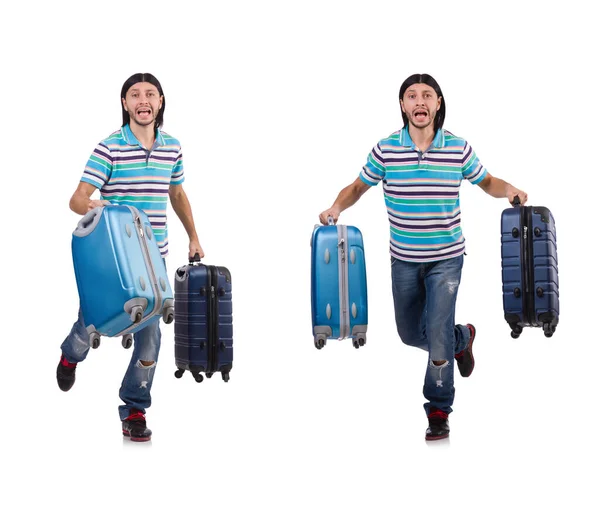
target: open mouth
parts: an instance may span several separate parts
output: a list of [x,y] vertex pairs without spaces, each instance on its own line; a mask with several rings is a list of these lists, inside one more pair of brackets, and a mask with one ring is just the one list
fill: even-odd
[[418,110],[413,113],[413,114],[416,120],[420,121],[424,121],[428,116],[428,112],[424,110]]
[[151,114],[151,110],[147,108],[138,109],[136,113],[140,116],[150,116]]

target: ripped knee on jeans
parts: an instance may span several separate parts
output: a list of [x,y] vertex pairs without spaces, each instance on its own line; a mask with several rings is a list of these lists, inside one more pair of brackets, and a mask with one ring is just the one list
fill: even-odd
[[143,368],[148,368],[153,367],[157,364],[153,361],[148,361],[138,360],[138,364],[137,362],[138,367]]
[[429,363],[429,367],[431,367],[433,372],[436,385],[436,387],[443,387],[442,371],[447,367],[448,367],[449,363],[447,360],[432,360],[430,359]]

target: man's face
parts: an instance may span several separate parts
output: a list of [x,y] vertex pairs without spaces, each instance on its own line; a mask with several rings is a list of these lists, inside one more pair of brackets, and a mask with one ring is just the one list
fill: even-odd
[[158,89],[152,84],[145,82],[142,82],[132,85],[127,92],[125,99],[122,99],[124,109],[128,112],[131,122],[143,126],[153,125],[161,107],[162,107],[163,97],[159,95]]
[[435,117],[441,105],[441,97],[438,97],[433,88],[425,84],[412,84],[405,92],[401,104],[401,109],[406,115],[410,124],[420,129],[425,128],[431,125],[433,127]]

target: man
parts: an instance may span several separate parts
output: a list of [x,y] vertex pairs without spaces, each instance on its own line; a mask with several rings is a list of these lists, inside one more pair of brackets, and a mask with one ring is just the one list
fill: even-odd
[[354,204],[371,187],[382,181],[390,225],[390,249],[392,265],[392,286],[397,329],[402,342],[428,351],[429,357],[423,392],[428,402],[424,405],[429,424],[426,433],[427,441],[449,437],[448,416],[451,412],[454,398],[453,369],[455,360],[462,377],[469,377],[474,367],[473,344],[476,329],[472,324],[456,325],[454,320],[456,299],[461,276],[465,243],[460,224],[459,188],[463,178],[479,186],[488,194],[497,198],[507,197],[511,202],[517,194],[523,204],[527,199],[527,194],[487,172],[467,142],[443,129],[445,102],[440,87],[432,77],[426,74],[411,75],[402,85],[399,94],[404,127],[378,143],[373,149],[358,178],[340,192],[332,207],[320,214],[320,221],[326,225],[329,215],[337,222],[341,212]]
[[[128,204],[144,211],[149,217],[163,259],[168,255],[168,239],[166,215],[167,195],[176,214],[183,224],[189,237],[189,255],[205,256],[198,239],[188,198],[183,188],[184,174],[180,144],[177,140],[161,130],[165,108],[165,100],[160,82],[152,75],[139,73],[132,76],[124,83],[121,93],[123,123],[121,128],[97,145],[86,166],[80,182],[70,201],[70,209],[81,215],[103,204]],[[150,392],[159,351],[161,334],[158,320],[134,334],[134,350],[119,393],[123,405],[119,406],[123,434],[133,441],[149,441],[153,432],[146,426],[145,411],[151,404]],[[78,319],[61,347],[62,355],[57,368],[57,381],[61,390],[68,391],[74,385],[76,365],[85,359],[89,351],[87,329],[80,310]],[[100,189],[101,200],[90,200],[95,189]]]

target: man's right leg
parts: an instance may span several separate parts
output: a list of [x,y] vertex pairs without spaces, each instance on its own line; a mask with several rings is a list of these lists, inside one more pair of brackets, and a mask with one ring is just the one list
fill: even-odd
[[61,346],[62,355],[57,368],[57,381],[60,389],[67,392],[73,385],[75,381],[75,370],[77,363],[83,361],[86,357],[90,349],[88,333],[86,329],[81,310],[79,309],[77,321],[74,324],[69,334]]

